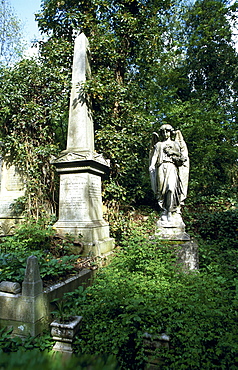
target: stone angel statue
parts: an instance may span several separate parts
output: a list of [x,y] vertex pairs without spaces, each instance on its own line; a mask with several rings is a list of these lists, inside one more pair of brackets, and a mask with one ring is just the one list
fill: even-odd
[[152,189],[158,201],[158,203],[163,212],[161,218],[162,221],[171,222],[174,217],[180,213],[180,207],[183,203],[187,195],[189,168],[189,160],[187,146],[180,131],[178,130],[174,130],[172,126],[168,124],[164,124],[160,127],[159,134],[154,132],[152,136],[152,140],[150,154],[150,165],[149,169],[150,173]]

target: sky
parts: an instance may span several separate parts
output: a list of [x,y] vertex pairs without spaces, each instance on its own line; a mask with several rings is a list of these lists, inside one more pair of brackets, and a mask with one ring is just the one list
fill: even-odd
[[12,7],[16,16],[21,20],[24,26],[24,36],[26,40],[29,44],[30,46],[30,41],[31,41],[39,36],[40,34],[37,27],[37,22],[35,22],[35,18],[34,13],[36,13],[40,10],[41,6],[41,0],[8,0],[9,3]]

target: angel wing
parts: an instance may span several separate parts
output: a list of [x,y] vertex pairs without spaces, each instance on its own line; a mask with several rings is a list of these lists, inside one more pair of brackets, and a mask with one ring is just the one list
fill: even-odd
[[151,160],[153,156],[156,143],[159,141],[159,137],[158,133],[154,132],[153,131],[152,136],[150,148],[149,155],[149,163],[151,163]]
[[[149,155],[149,165],[151,162],[151,160],[153,156],[155,148],[156,143],[159,141],[159,137],[158,133],[154,132],[153,131],[152,136],[150,148]],[[151,185],[152,189],[155,194],[157,193],[157,176],[155,171],[151,172],[150,171],[150,175]]]
[[179,144],[181,149],[181,153],[184,158],[186,159],[183,164],[183,165],[179,167],[179,174],[182,184],[183,191],[183,195],[181,199],[181,203],[187,196],[188,183],[189,175],[189,159],[187,146],[185,141],[180,130],[177,130],[175,133],[175,142],[176,140]]

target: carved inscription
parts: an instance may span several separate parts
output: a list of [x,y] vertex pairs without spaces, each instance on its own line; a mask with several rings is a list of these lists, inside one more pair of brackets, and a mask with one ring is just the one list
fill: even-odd
[[0,217],[8,217],[10,215],[11,211],[11,204],[14,202],[8,201],[1,201],[0,206]]
[[15,167],[16,166],[12,166],[8,168],[6,174],[6,189],[9,191],[19,191],[23,189],[23,182],[21,177],[17,171]]
[[61,220],[86,222],[90,222],[94,220],[101,220],[103,216],[102,215],[101,181],[100,177],[92,174],[84,173],[78,174],[67,174],[61,175],[60,188],[60,196],[59,219]]
[[76,177],[74,178],[70,177],[72,178],[68,178],[62,179],[61,186],[63,187],[61,188],[63,195],[61,200],[61,204],[63,208],[67,211],[67,210],[71,210],[72,208],[76,211],[77,210],[81,210],[86,209],[87,205],[87,202],[85,196],[87,181],[86,179]]
[[91,183],[88,188],[88,190],[89,198],[97,200],[100,200],[101,198],[101,191],[100,184],[99,184],[96,182],[91,182]]

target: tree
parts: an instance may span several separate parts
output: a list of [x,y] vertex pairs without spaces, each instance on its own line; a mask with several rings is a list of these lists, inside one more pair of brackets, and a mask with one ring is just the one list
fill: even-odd
[[149,187],[147,168],[151,133],[164,121],[182,129],[189,147],[191,159],[191,174],[190,189],[195,192],[209,193],[225,184],[232,184],[236,171],[236,159],[237,125],[236,121],[237,55],[232,40],[231,26],[228,17],[234,17],[236,6],[229,7],[226,1],[198,0],[192,5],[185,3],[161,1],[87,1],[79,4],[73,1],[62,3],[51,0],[44,5],[43,11],[38,17],[40,29],[51,33],[53,42],[55,36],[70,41],[72,28],[78,28],[84,31],[90,40],[92,55],[92,78],[85,86],[86,92],[90,94],[92,99],[96,134],[96,145],[98,150],[111,160],[111,178],[106,187],[106,197],[134,202],[143,199],[148,202],[152,196]]
[[237,92],[238,70],[237,66],[238,58],[232,39],[231,25],[229,20],[236,13],[237,5],[227,6],[228,1],[197,0],[194,5],[187,9],[184,16],[187,44],[184,62],[180,69],[182,85],[178,86],[178,95],[181,100],[180,120],[184,122],[183,124],[191,155],[193,188],[196,192],[215,193],[225,185],[227,187],[234,186],[237,178],[237,135]]
[[[85,91],[91,96],[94,116],[96,149],[111,160],[111,177],[106,186],[105,196],[109,199],[116,199],[122,201],[136,201],[146,196],[149,192],[148,169],[148,158],[150,135],[154,128],[152,123],[164,115],[161,109],[164,99],[164,88],[167,83],[166,74],[168,70],[172,52],[166,45],[168,31],[171,18],[176,1],[139,1],[135,0],[123,1],[84,1],[79,3],[72,0],[65,3],[61,3],[51,0],[43,5],[43,10],[38,16],[39,27],[43,32],[48,32],[51,38],[43,47],[42,53],[52,48],[60,37],[66,44],[71,42],[72,28],[83,30],[90,40],[91,52],[92,79],[85,84]],[[170,89],[166,86],[168,99],[172,96]],[[67,54],[61,53],[61,61],[67,58]]]
[[[89,0],[80,2],[73,0],[62,2],[50,0],[43,4],[42,11],[37,17],[40,30],[49,34],[49,39],[41,45],[41,56],[39,64],[25,61],[16,66],[9,75],[3,73],[6,85],[2,90],[2,136],[12,157],[22,165],[27,163],[26,159],[18,155],[24,143],[34,142],[34,152],[40,146],[59,143],[58,148],[65,149],[73,44],[72,30],[75,28],[84,31],[90,42],[91,56],[92,78],[86,82],[84,87],[92,102],[95,130],[96,150],[111,161],[111,176],[104,184],[104,199],[109,202],[113,200],[121,203],[130,204],[141,202],[151,203],[153,198],[150,188],[148,170],[148,159],[151,135],[164,121],[182,130],[189,148],[191,163],[190,193],[210,193],[224,185],[231,186],[233,179],[229,178],[231,171],[236,174],[236,116],[236,103],[237,75],[235,63],[237,56],[230,38],[230,26],[227,18],[227,14],[233,14],[235,9],[226,6],[224,2],[211,0],[199,0],[189,7],[176,1],[128,0],[113,1],[105,0]],[[213,68],[211,61],[217,57],[218,68]],[[37,135],[40,127],[44,129],[43,137]],[[55,132],[54,138],[46,139],[50,132]],[[205,45],[207,52],[202,54],[200,50]],[[14,79],[19,81],[19,87],[14,86]],[[230,63],[234,66],[231,70]],[[10,103],[5,98],[6,94]]]
[[69,86],[65,76],[48,67],[40,60],[23,59],[12,68],[4,69],[0,69],[2,84],[0,88],[0,138],[4,145],[2,151],[5,161],[16,164],[18,170],[22,172],[26,187],[26,194],[25,198],[22,202],[28,216],[33,216],[37,218],[46,216],[46,211],[55,214],[56,206],[55,191],[57,184],[54,174],[54,170],[50,162],[53,156],[58,154],[60,150],[60,145],[58,142],[61,138],[61,133],[67,121],[67,111]]
[[5,64],[3,65],[8,65],[17,60],[22,54],[24,48],[24,44],[22,41],[22,34],[23,26],[21,22],[14,13],[14,11],[7,0],[1,0],[0,3],[0,63]]

